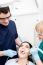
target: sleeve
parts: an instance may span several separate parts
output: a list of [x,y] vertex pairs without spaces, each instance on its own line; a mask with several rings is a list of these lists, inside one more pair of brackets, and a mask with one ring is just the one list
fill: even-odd
[[16,59],[11,59],[9,60],[4,64],[7,65],[16,65],[15,61],[16,63]]
[[32,63],[32,65],[36,65],[34,64]]
[[16,23],[15,25],[15,40],[18,36],[17,29],[16,27]]
[[18,36],[16,25],[14,21],[11,21],[10,25],[10,29],[13,35],[14,37],[15,35],[15,40]]
[[27,65],[36,65],[32,62],[28,62],[30,63]]
[[9,60],[4,64],[7,65],[12,65],[11,61]]
[[32,65],[36,65],[34,64],[32,63]]

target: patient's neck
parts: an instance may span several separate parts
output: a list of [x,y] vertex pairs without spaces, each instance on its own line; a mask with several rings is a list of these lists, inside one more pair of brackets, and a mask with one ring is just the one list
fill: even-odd
[[21,65],[27,65],[29,61],[26,59],[19,58],[18,60],[18,64]]

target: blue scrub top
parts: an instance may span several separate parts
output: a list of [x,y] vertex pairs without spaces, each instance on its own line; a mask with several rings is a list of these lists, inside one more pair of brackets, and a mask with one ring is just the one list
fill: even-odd
[[[9,49],[16,50],[16,45],[15,40],[18,36],[16,26],[14,22],[15,21],[10,20],[8,26],[4,26],[0,24],[0,51],[6,50]],[[0,65],[4,65],[5,61],[6,61],[7,57],[3,56],[4,57],[0,57]]]

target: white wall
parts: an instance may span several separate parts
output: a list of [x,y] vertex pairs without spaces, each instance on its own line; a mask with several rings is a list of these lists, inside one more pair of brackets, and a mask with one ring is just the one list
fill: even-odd
[[[15,22],[17,27],[17,29],[19,36],[22,41],[28,41],[33,44],[34,42],[34,28],[36,24],[38,21],[39,20],[43,20],[43,13],[42,0],[38,1],[40,0],[37,0],[38,4],[38,9],[36,3],[35,4],[35,0],[14,0],[15,1],[15,2],[10,5],[11,12],[12,14],[12,18]],[[11,0],[12,2],[13,0]],[[15,21],[15,19],[16,19],[16,20]],[[9,0],[9,1],[10,1],[10,0]]]
[[39,14],[33,14],[29,15],[25,15],[17,16],[16,19],[15,24],[16,22],[18,33],[19,35],[21,40],[24,41],[28,41],[33,44],[34,42],[34,28],[36,24],[38,21],[38,20],[42,20],[42,19]]
[[24,41],[28,41],[33,44],[35,42],[34,39],[35,41],[34,36],[34,31],[35,25],[36,25],[38,21],[43,20],[43,16],[42,15],[38,13],[33,13],[35,14],[31,14],[19,15],[17,16],[13,18],[14,21],[14,18],[17,19],[15,21],[17,28],[18,33],[21,40]]
[[35,1],[36,0],[20,0],[20,2],[18,2],[12,3],[14,4],[10,6],[12,14],[15,15],[20,15],[27,14],[34,13],[38,12],[37,7]]
[[[30,0],[22,0],[21,2],[18,3],[18,2],[13,5],[14,6],[14,9],[12,9],[13,18],[12,19],[15,20],[16,26],[17,26],[17,31],[18,31],[18,33],[21,40],[23,41],[28,41],[33,44],[34,43],[34,28],[37,22],[40,20],[43,20],[43,14],[41,13],[41,11],[39,11],[39,9],[36,8],[36,5],[34,0],[31,0],[31,1]],[[28,3],[24,2],[24,1],[27,1]],[[25,4],[23,5],[23,4]],[[26,8],[26,7],[28,7]],[[23,2],[22,1],[23,1]],[[29,1],[30,1],[30,2]],[[29,3],[30,3],[30,4]],[[14,5],[15,5],[15,6]],[[13,7],[12,7],[13,8]],[[16,19],[16,20],[15,19]]]
[[22,40],[23,41],[28,41],[32,43],[34,42],[34,25],[36,21],[38,18],[38,16],[33,14],[31,15],[29,15],[17,16],[16,22],[18,30],[18,33],[20,37]]

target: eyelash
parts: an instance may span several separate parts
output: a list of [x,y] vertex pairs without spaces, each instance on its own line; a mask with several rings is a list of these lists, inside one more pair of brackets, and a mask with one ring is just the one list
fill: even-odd
[[26,46],[26,48],[30,48],[28,47]]

